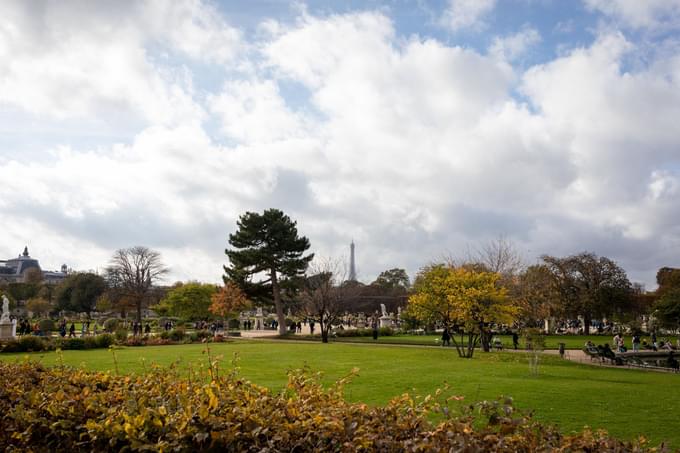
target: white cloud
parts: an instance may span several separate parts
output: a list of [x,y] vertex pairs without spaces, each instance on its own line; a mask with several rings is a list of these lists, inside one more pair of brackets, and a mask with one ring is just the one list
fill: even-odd
[[[280,207],[294,218],[319,255],[341,255],[352,237],[357,241],[360,272],[368,279],[387,267],[403,266],[412,272],[430,260],[504,233],[535,253],[567,254],[587,249],[616,258],[638,278],[650,278],[659,266],[673,263],[669,245],[678,240],[678,138],[674,121],[680,116],[680,56],[672,47],[631,70],[625,60],[640,51],[637,43],[616,32],[602,32],[593,43],[522,72],[511,64],[541,37],[530,26],[495,41],[486,54],[426,37],[400,37],[389,18],[378,11],[316,17],[303,11],[294,23],[267,22],[266,31],[247,43],[239,32],[230,32],[216,9],[193,2],[167,4],[163,2],[103,11],[80,11],[78,18],[50,7],[36,15],[13,5],[11,19],[0,22],[0,52],[12,57],[0,59],[0,105],[31,112],[38,131],[61,120],[95,117],[115,123],[117,116],[139,115],[137,129],[115,145],[84,146],[76,136],[45,147],[39,158],[0,157],[0,216],[7,227],[2,252],[14,254],[27,242],[36,256],[59,256],[78,269],[102,266],[115,248],[141,244],[161,250],[174,271],[172,278],[219,281],[228,234],[243,211]],[[174,7],[200,18],[185,47],[167,25],[184,18]],[[209,65],[219,82],[195,87],[202,66]],[[145,29],[138,26],[153,8],[160,13]],[[223,66],[243,64],[252,69],[235,75]],[[217,144],[219,133],[226,135],[228,146]],[[225,42],[229,51],[222,52],[214,42]],[[201,60],[196,66],[177,55]],[[108,39],[114,30],[121,39]]]
[[271,80],[261,81],[253,80],[227,82],[219,95],[209,97],[210,110],[220,116],[221,130],[228,136],[243,143],[268,142],[290,138],[302,137],[305,132],[305,118],[291,111],[280,94],[276,83]]
[[512,61],[521,57],[533,46],[541,41],[541,37],[538,31],[530,27],[526,26],[520,31],[511,35],[503,37],[495,37],[487,52],[497,58]]
[[485,27],[484,18],[495,8],[496,0],[449,0],[448,5],[441,19],[441,24],[453,31],[458,31],[464,29],[479,29]]
[[203,111],[192,97],[192,77],[181,67],[165,64],[162,57],[151,58],[147,47],[152,44],[196,58],[223,63],[233,59],[240,47],[240,33],[226,25],[213,8],[196,0],[187,0],[179,2],[123,2],[105,5],[73,1],[54,3],[49,1],[37,9],[24,2],[3,2],[0,8],[0,45],[0,104],[16,107],[36,115],[45,115],[62,120],[68,118],[106,117],[114,121],[130,115],[138,117],[139,121],[160,124],[176,124],[190,117],[201,119]]
[[635,28],[649,28],[674,29],[680,27],[680,0],[584,0],[586,7],[592,10],[596,10],[610,17],[625,26]]

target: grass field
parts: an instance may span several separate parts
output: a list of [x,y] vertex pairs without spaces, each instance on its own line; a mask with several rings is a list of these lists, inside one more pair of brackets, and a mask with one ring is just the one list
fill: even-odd
[[[586,425],[596,428],[605,428],[617,437],[626,438],[643,435],[655,443],[668,439],[674,447],[680,447],[680,433],[669,420],[673,420],[680,409],[680,400],[673,396],[680,381],[680,375],[624,369],[615,369],[576,364],[551,356],[543,357],[539,376],[531,376],[526,355],[511,353],[476,353],[474,360],[459,359],[453,349],[387,346],[337,343],[325,345],[314,343],[263,341],[238,341],[211,345],[212,353],[223,357],[223,367],[229,367],[232,356],[238,352],[242,375],[256,383],[277,390],[285,384],[287,370],[307,365],[313,370],[324,371],[327,383],[345,375],[354,367],[361,369],[359,375],[347,389],[347,399],[373,404],[384,403],[392,397],[405,392],[422,395],[431,393],[448,381],[453,394],[465,396],[466,403],[506,395],[514,397],[517,407],[534,410],[536,418],[557,424],[565,432],[579,429]],[[207,362],[203,344],[134,348],[122,348],[115,351],[120,373],[139,372],[152,363],[167,365],[177,361],[183,367]],[[114,370],[113,354],[107,350],[63,351],[63,363],[95,370]],[[59,357],[54,353],[2,354],[0,360],[23,360],[27,355],[48,365],[56,365]]]

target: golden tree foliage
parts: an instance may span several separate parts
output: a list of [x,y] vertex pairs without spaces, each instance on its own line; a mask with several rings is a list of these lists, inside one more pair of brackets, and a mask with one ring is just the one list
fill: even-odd
[[462,341],[463,335],[467,335],[467,351],[463,351],[454,338],[454,343],[462,357],[470,357],[479,338],[490,324],[507,324],[513,322],[518,314],[518,310],[507,296],[507,290],[498,283],[501,277],[498,273],[476,271],[469,268],[435,265],[422,270],[414,286],[415,292],[409,299],[409,314],[424,322],[439,322],[448,328],[453,327],[460,331]]
[[211,296],[211,304],[209,308],[210,312],[218,316],[225,317],[239,310],[249,307],[250,303],[245,294],[235,283],[229,281],[217,292]]

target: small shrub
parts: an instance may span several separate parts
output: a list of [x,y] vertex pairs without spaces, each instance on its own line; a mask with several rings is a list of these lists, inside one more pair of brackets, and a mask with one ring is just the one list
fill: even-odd
[[117,342],[122,342],[126,341],[128,337],[128,333],[127,329],[121,328],[122,329],[117,329],[115,332],[115,337]]
[[41,337],[30,335],[24,335],[18,339],[5,342],[2,348],[2,352],[36,352],[49,350],[49,342]]
[[170,339],[170,331],[164,330],[160,333],[160,338],[166,340]]
[[228,322],[228,328],[231,329],[236,329],[236,330],[240,329],[240,323],[239,319],[230,319]]
[[390,327],[380,327],[378,330],[379,337],[380,336],[393,336],[394,334],[394,332],[392,328]]
[[115,332],[120,324],[120,320],[117,318],[109,318],[104,322],[103,326],[105,331],[111,333]]
[[44,319],[39,321],[40,330],[46,335],[48,335],[52,332],[56,330],[56,326],[53,320],[49,319]]
[[97,348],[107,348],[115,343],[115,339],[113,335],[109,334],[102,334],[95,337],[94,336],[96,342]]
[[83,338],[82,339],[84,343],[84,349],[94,349],[98,348],[97,341],[95,337],[91,336],[87,336]]
[[57,342],[57,346],[63,350],[82,350],[86,349],[86,343],[84,338],[65,338]]
[[169,332],[169,339],[175,341],[180,342],[184,340],[186,336],[186,334],[185,330],[181,328],[177,328]]

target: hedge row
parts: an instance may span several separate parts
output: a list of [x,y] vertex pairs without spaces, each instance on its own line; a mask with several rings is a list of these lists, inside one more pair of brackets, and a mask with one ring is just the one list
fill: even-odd
[[[339,329],[334,331],[337,337],[371,337],[373,334],[373,329],[360,328],[358,329]],[[395,331],[389,327],[380,327],[378,330],[378,334],[380,337],[385,336],[391,336],[395,335]]]
[[25,335],[13,340],[8,340],[0,343],[0,352],[6,353],[52,351],[57,349],[68,350],[77,350],[103,348],[107,348],[114,343],[114,337],[109,334],[103,334],[95,336],[78,338],[48,338],[30,335]]
[[[181,378],[174,369],[154,369],[143,376],[120,376],[62,368],[47,369],[39,364],[27,362],[19,364],[0,363],[0,413],[3,428],[0,432],[0,449],[7,451],[260,451],[333,452],[368,451],[394,452],[411,451],[513,452],[532,451],[649,451],[642,440],[634,443],[618,441],[601,432],[585,431],[577,435],[563,436],[556,428],[540,424],[516,412],[508,400],[482,404],[472,413],[449,418],[448,400],[439,397],[415,400],[405,394],[380,407],[347,402],[342,395],[346,378],[325,390],[317,376],[307,371],[291,372],[285,390],[275,393],[244,380],[235,373],[221,374],[213,362],[204,368],[204,375],[194,371],[188,378]],[[432,412],[439,412],[440,422],[432,423]]]
[[125,329],[116,331],[115,335],[109,334],[101,334],[96,336],[69,338],[51,338],[29,335],[22,336],[16,339],[0,342],[0,353],[32,352],[51,351],[58,349],[67,350],[76,350],[106,348],[113,344],[128,346],[144,346],[176,344],[187,342],[220,341],[219,337],[214,337],[210,331],[196,331],[188,334],[182,329],[177,329],[170,331],[164,331],[157,337],[138,336],[130,337]]

